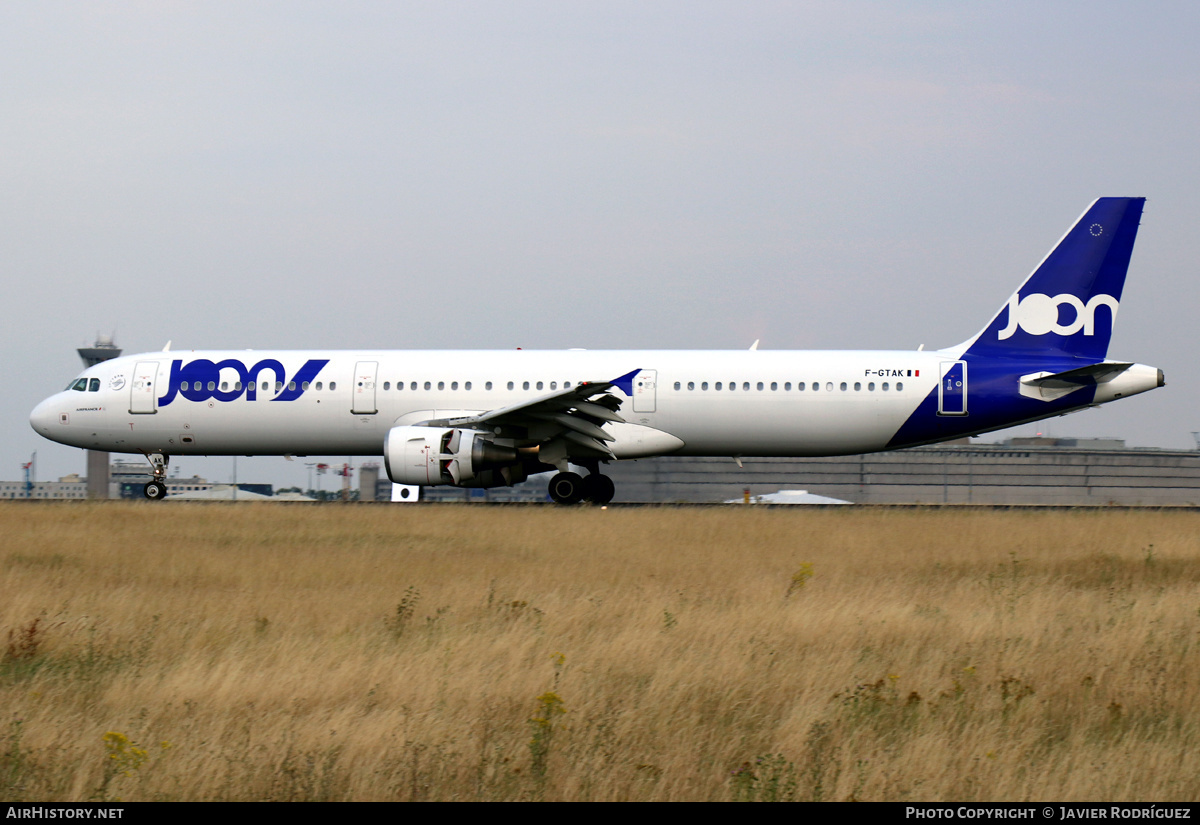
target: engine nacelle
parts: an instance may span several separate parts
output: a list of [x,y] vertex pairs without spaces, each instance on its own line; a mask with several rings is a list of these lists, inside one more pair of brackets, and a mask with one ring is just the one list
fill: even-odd
[[488,435],[475,430],[417,426],[399,426],[391,429],[385,438],[384,449],[385,464],[388,476],[395,483],[425,486],[448,485],[463,487],[486,487],[507,486],[525,480],[527,473],[522,466],[515,447],[496,444]]

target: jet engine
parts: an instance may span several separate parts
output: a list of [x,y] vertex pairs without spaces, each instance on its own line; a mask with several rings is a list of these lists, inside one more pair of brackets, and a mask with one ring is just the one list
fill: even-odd
[[385,438],[384,453],[387,476],[395,483],[424,486],[447,485],[484,488],[510,485],[525,480],[527,473],[522,465],[516,447],[498,444],[487,434],[476,430],[418,426],[399,426],[391,429]]

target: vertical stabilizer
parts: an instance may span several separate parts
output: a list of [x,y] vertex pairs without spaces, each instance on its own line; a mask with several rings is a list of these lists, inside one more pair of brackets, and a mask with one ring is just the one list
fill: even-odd
[[1106,356],[1145,200],[1141,198],[1101,198],[1094,202],[1006,303],[988,325],[969,342],[965,352],[970,356],[993,357],[1048,354],[1100,360]]

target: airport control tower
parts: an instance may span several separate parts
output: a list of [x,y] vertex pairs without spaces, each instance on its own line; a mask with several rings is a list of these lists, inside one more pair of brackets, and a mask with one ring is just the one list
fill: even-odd
[[[87,498],[92,499],[107,499],[109,495],[109,452],[87,451]],[[77,352],[87,367],[119,357],[122,351],[115,345],[111,336],[98,335],[94,346],[87,348],[78,348]]]

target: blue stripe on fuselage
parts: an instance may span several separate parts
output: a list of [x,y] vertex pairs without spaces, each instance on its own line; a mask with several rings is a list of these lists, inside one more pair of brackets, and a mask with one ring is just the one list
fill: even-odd
[[930,443],[1004,428],[1026,421],[1053,416],[1090,404],[1094,399],[1096,386],[1084,386],[1057,399],[1047,401],[1023,396],[1019,393],[1021,376],[1039,372],[1057,373],[1086,366],[1097,362],[1066,358],[1021,358],[988,359],[967,355],[960,359],[948,357],[946,361],[963,360],[967,362],[967,416],[938,416],[939,389],[937,384],[889,441],[887,450]]

